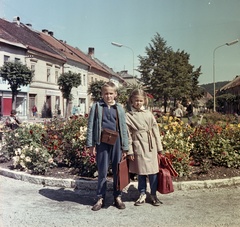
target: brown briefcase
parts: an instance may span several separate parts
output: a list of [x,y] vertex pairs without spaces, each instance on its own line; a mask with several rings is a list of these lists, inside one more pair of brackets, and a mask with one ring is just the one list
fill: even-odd
[[126,158],[122,158],[122,159],[118,164],[118,178],[117,187],[119,191],[120,189],[120,191],[127,186],[130,182],[129,170],[128,165],[128,160]]

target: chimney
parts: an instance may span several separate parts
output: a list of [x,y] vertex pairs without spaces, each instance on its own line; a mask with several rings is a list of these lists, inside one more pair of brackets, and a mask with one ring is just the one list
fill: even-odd
[[94,48],[93,47],[89,47],[88,50],[88,55],[92,58],[94,58]]
[[54,32],[52,31],[48,31],[48,34],[51,36],[55,35],[54,34]]
[[46,29],[42,29],[42,32],[46,34],[48,34],[48,30]]
[[18,24],[16,25],[20,25],[20,17],[16,16],[13,18],[13,22],[16,23]]

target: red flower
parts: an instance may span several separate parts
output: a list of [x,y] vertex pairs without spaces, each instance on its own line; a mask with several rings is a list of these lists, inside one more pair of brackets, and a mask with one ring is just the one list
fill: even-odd
[[147,96],[152,99],[154,98],[153,95],[148,93]]

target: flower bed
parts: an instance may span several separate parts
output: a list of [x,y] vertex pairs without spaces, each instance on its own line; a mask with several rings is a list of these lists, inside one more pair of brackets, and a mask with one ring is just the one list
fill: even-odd
[[[96,169],[95,157],[88,153],[85,146],[86,142],[87,119],[83,117],[74,116],[67,120],[53,119],[48,122],[32,124],[28,123],[23,124],[17,129],[13,131],[9,130],[4,130],[4,141],[2,145],[2,153],[8,160],[12,159],[14,168],[20,169],[35,174],[46,174],[50,168],[61,167],[67,167],[80,176],[91,177],[96,176],[97,167]],[[188,176],[192,174],[193,170],[197,168],[201,173],[207,173],[210,168],[214,166],[218,166],[232,168],[240,168],[240,124],[231,124],[225,121],[223,122],[219,121],[215,124],[209,123],[192,128],[182,122],[178,122],[173,118],[169,116],[164,116],[158,119],[164,150],[166,155],[172,162],[180,177]]]

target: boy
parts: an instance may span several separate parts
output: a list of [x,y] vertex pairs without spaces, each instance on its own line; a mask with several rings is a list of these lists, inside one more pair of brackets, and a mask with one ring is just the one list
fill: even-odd
[[[101,209],[105,204],[105,200],[107,185],[107,176],[110,160],[112,165],[113,179],[113,190],[114,202],[115,206],[119,209],[125,209],[125,205],[122,201],[121,196],[121,191],[117,189],[117,167],[122,157],[122,155],[126,155],[126,151],[128,150],[128,138],[126,122],[125,116],[125,112],[121,105],[115,102],[115,99],[117,95],[115,83],[109,81],[103,85],[101,91],[102,95],[102,99],[98,102],[94,103],[91,109],[88,122],[87,139],[87,146],[90,152],[96,155],[96,159],[98,171],[98,178],[97,195],[98,201],[92,208],[93,211],[97,211]],[[116,142],[112,145],[101,141],[101,135],[103,129],[109,129],[114,131],[118,131],[119,135]]]

